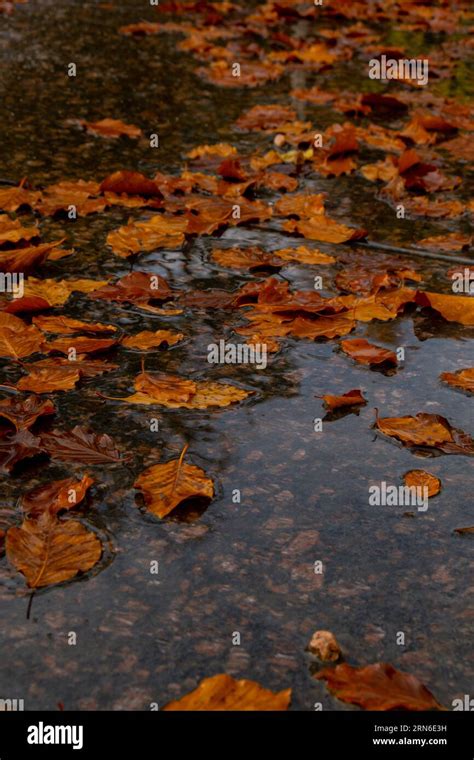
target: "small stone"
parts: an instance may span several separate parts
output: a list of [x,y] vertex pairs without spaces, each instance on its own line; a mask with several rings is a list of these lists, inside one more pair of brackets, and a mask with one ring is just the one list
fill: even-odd
[[335,662],[341,657],[341,650],[337,641],[333,634],[329,631],[321,630],[314,633],[308,647],[309,651],[318,657],[322,662]]
[[280,148],[281,147],[286,143],[286,139],[284,135],[280,133],[275,136],[274,140],[274,144],[275,146]]

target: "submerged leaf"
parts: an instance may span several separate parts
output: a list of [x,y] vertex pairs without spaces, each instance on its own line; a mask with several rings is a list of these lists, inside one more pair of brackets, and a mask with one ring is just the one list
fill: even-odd
[[197,688],[180,699],[167,704],[163,709],[167,711],[263,711],[282,711],[288,709],[291,698],[291,689],[286,689],[279,692],[273,692],[260,686],[258,683],[243,679],[237,680],[226,674],[220,674],[210,678],[204,679]]

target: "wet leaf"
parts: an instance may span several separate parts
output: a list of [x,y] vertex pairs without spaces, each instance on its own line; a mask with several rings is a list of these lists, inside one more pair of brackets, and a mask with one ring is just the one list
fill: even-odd
[[60,306],[64,305],[74,291],[87,293],[106,285],[106,281],[93,280],[87,279],[63,280],[58,280],[46,279],[42,280],[31,277],[29,277],[24,284],[24,296],[20,298],[10,300],[4,310],[10,313],[32,312],[41,311],[54,306]]
[[411,470],[404,474],[404,481],[405,485],[411,488],[426,488],[428,497],[436,496],[441,491],[441,482],[439,478],[423,470]]
[[346,354],[359,363],[367,365],[376,365],[387,364],[395,367],[398,363],[396,355],[393,351],[371,344],[366,339],[353,339],[341,341],[341,348]]
[[425,446],[432,447],[449,454],[459,454],[474,455],[474,441],[469,435],[458,429],[452,427],[448,420],[440,415],[425,413],[418,413],[415,417],[411,416],[388,418],[379,418],[377,415],[376,428],[386,435],[395,438],[407,446]]
[[[39,393],[47,393],[70,390],[75,387],[80,378],[80,372],[76,367],[72,366],[65,368],[37,368],[33,365],[29,365],[32,367],[27,375],[19,379],[15,386],[18,390]],[[70,361],[68,365],[73,365]]]
[[82,502],[89,488],[94,482],[88,475],[84,475],[79,482],[74,476],[35,487],[22,495],[20,503],[23,513],[32,519],[38,519],[44,517],[49,518],[56,517],[59,513],[73,508]]
[[214,492],[213,482],[200,467],[183,462],[188,447],[184,446],[179,458],[163,464],[154,465],[141,474],[134,484],[135,487],[143,492],[145,503],[148,511],[161,518],[167,515],[179,505],[190,499],[200,497],[209,501],[213,498]]
[[363,405],[367,404],[367,400],[363,397],[362,393],[358,388],[347,392],[341,395],[334,395],[328,394],[318,397],[323,399],[327,409],[332,410],[342,407],[357,405]]
[[457,322],[464,325],[474,325],[474,298],[467,296],[462,296],[436,293],[425,291],[418,291],[416,299],[417,303],[423,307],[430,307],[441,314],[442,317],[448,321]]
[[90,297],[94,299],[101,299],[119,302],[140,303],[155,300],[165,301],[171,299],[173,294],[168,284],[164,278],[153,273],[138,272],[134,272],[121,278],[114,284],[98,283],[100,287],[93,291]]
[[211,407],[224,407],[242,400],[249,396],[250,392],[229,384],[210,382],[193,382],[180,377],[161,373],[153,376],[146,372],[141,372],[135,380],[135,388],[137,392],[131,396],[116,400],[130,403],[163,405],[169,408],[205,409]]
[[44,345],[47,351],[56,351],[68,355],[72,349],[76,350],[76,354],[87,354],[105,351],[113,347],[118,345],[118,340],[114,338],[99,338],[73,335],[69,337],[62,337]]
[[63,315],[45,316],[44,315],[33,317],[32,321],[35,326],[39,328],[42,332],[61,335],[65,335],[74,334],[81,331],[96,334],[115,332],[117,329],[114,325],[98,323],[90,323],[68,317]]
[[142,251],[151,251],[160,248],[176,248],[181,246],[185,239],[184,234],[188,225],[187,219],[183,217],[166,216],[162,214],[157,214],[144,222],[130,220],[128,224],[108,234],[107,241],[116,255],[126,258]]
[[468,368],[457,371],[456,373],[445,372],[441,373],[440,377],[442,381],[447,383],[453,387],[461,389],[470,393],[474,393],[474,368]]
[[32,325],[28,326],[19,318],[7,313],[0,313],[0,356],[9,357],[15,359],[23,358],[41,350],[42,345],[44,338],[42,334],[37,328]]
[[114,441],[105,433],[96,433],[77,425],[72,430],[66,431],[55,430],[41,436],[41,442],[44,448],[50,455],[53,460],[80,462],[91,465],[123,462],[130,459],[130,455],[124,457],[116,447]]
[[448,233],[450,234],[425,238],[417,242],[416,245],[423,248],[434,251],[459,251],[469,248],[472,242],[472,236],[466,235],[459,233]]
[[393,710],[408,710],[413,711],[440,710],[444,709],[427,688],[414,676],[397,670],[390,664],[378,663],[359,668],[344,663],[332,668],[327,668],[317,674],[316,678],[325,681],[328,688],[337,698],[344,702],[357,705],[363,709],[380,711]]
[[124,135],[130,138],[138,139],[142,135],[142,131],[136,126],[126,124],[119,119],[105,118],[96,122],[91,122],[84,120],[78,120],[78,123],[90,134],[107,138],[117,138]]
[[26,459],[34,457],[44,452],[40,439],[29,431],[30,430],[23,429],[10,433],[0,432],[0,472],[4,474],[10,473],[17,464]]
[[124,194],[130,196],[141,196],[145,198],[162,198],[163,196],[156,182],[149,179],[139,172],[122,170],[114,173],[106,177],[100,185],[100,191],[104,193],[110,192],[119,195]]
[[0,217],[0,246],[3,246],[7,243],[17,243],[21,241],[30,241],[31,239],[39,237],[40,233],[38,226],[24,227],[19,219],[12,220],[7,214],[2,214]]
[[166,347],[174,345],[183,339],[184,335],[181,333],[175,333],[169,330],[159,330],[155,332],[149,331],[140,332],[132,336],[128,336],[121,341],[121,345],[122,345],[128,348],[134,348],[142,350],[148,350],[162,346],[166,346]]
[[243,679],[237,680],[227,674],[220,674],[203,680],[196,689],[178,700],[169,703],[162,709],[169,711],[194,711],[198,710],[211,711],[282,711],[288,709],[291,698],[291,689],[286,689],[279,692],[273,692],[262,687],[258,683]]
[[0,417],[9,421],[18,431],[31,428],[40,417],[54,415],[56,411],[53,401],[43,399],[33,395],[26,398],[22,398],[18,396],[8,397],[0,401]]

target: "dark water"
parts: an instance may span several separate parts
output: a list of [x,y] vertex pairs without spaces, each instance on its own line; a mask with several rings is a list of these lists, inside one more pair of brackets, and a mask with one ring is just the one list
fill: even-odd
[[[122,349],[116,358],[121,369],[55,398],[61,427],[85,425],[108,433],[135,457],[129,467],[38,465],[2,482],[1,508],[13,509],[21,492],[39,483],[89,471],[96,480],[85,514],[107,544],[102,562],[85,578],[35,594],[30,620],[26,618],[28,598],[22,578],[3,558],[1,562],[2,644],[0,696],[24,698],[28,709],[108,709],[148,709],[151,702],[162,704],[191,690],[201,678],[222,672],[256,680],[273,690],[293,687],[293,709],[310,710],[317,701],[329,710],[350,708],[333,699],[312,675],[316,665],[304,648],[316,629],[333,630],[349,663],[363,665],[383,660],[418,676],[444,705],[472,689],[472,537],[453,534],[454,528],[473,524],[471,460],[458,455],[423,459],[373,434],[374,406],[384,417],[425,412],[444,414],[455,426],[474,433],[472,400],[439,383],[438,374],[473,365],[472,330],[417,315],[386,323],[360,324],[355,334],[391,348],[405,346],[406,363],[392,377],[357,366],[337,350],[337,343],[287,340],[264,372],[241,366],[211,367],[206,360],[208,343],[231,336],[242,315],[194,310],[172,318],[145,317],[137,311],[75,295],[64,311],[70,316],[117,323],[131,331],[172,327],[186,334],[186,342],[168,351],[150,354],[146,367],[197,379],[227,380],[257,393],[236,407],[209,411],[166,410],[101,401],[96,394],[127,395],[140,368],[140,354]],[[196,78],[192,58],[176,50],[176,35],[163,35],[138,40],[117,35],[119,25],[157,17],[154,11],[137,0],[116,4],[38,2],[17,7],[12,17],[0,17],[2,118],[0,122],[1,178],[17,181],[26,176],[34,186],[75,178],[99,180],[118,168],[177,173],[187,150],[199,144],[229,140],[244,153],[264,143],[264,138],[238,134],[231,129],[236,118],[252,104],[282,99],[291,86],[305,86],[301,76],[254,90],[221,90]],[[204,514],[159,521],[139,510],[131,484],[146,466],[176,456],[188,441],[192,460],[216,482],[217,495]],[[77,255],[42,268],[43,276],[121,276],[131,265],[112,255],[104,236],[134,214],[116,209],[72,222],[42,222],[43,237],[65,234]],[[431,233],[460,229],[459,223],[408,222],[403,230],[362,180],[351,176],[337,181],[314,179],[304,189],[329,191],[328,208],[335,217],[368,225],[374,239],[411,242]],[[201,238],[181,251],[141,255],[135,268],[164,274],[176,288],[217,287],[233,290],[254,277],[224,270],[209,262],[212,239]],[[382,480],[399,485],[404,472],[423,467],[442,479],[443,489],[425,512],[406,516],[402,507],[369,507],[368,486]],[[160,134],[160,149],[151,150],[147,140],[98,140],[64,124],[70,118],[100,119],[109,116]],[[324,423],[323,433],[314,433],[313,419],[324,415],[318,394],[344,392],[358,386],[370,402],[359,413]],[[264,244],[269,249],[289,244],[279,232],[239,228],[226,232],[220,242],[227,245]],[[318,268],[288,265],[283,274],[296,288],[311,288]],[[418,265],[428,285],[446,289],[445,266]],[[299,118],[312,119],[316,111],[299,103]],[[18,377],[3,361],[2,381]],[[77,63],[77,78],[67,78],[67,63]],[[149,419],[159,417],[159,433],[149,432]],[[241,489],[241,504],[232,503],[232,489]],[[241,646],[232,646],[232,632],[241,632]],[[314,562],[323,561],[324,575],[314,574]],[[159,576],[150,574],[150,562],[159,561]],[[70,631],[77,633],[77,646],[67,645]],[[405,646],[396,645],[397,632],[405,632]],[[336,246],[320,245],[325,252],[338,254]]]

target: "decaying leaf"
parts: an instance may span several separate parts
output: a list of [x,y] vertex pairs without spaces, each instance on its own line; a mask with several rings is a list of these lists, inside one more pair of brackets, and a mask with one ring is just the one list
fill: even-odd
[[396,670],[392,665],[384,663],[378,663],[359,668],[344,663],[332,668],[327,668],[318,673],[316,678],[325,681],[328,688],[337,698],[344,702],[357,705],[363,709],[376,711],[399,710],[421,711],[428,710],[445,710],[431,693],[415,676]]
[[114,442],[106,433],[95,433],[78,425],[71,430],[67,431],[54,430],[41,436],[41,443],[53,460],[80,462],[91,465],[124,462],[130,459],[130,454],[124,457],[116,447]]
[[187,229],[189,223],[185,217],[173,216],[166,216],[162,214],[157,214],[145,221],[131,221],[126,225],[108,234],[107,241],[116,255],[125,258],[142,251],[150,251],[160,248],[178,248],[184,241],[184,233]]
[[474,299],[470,296],[461,296],[457,295],[441,294],[425,291],[418,291],[416,300],[418,304],[424,307],[428,306],[440,313],[442,317],[448,321],[457,322],[463,325],[469,326],[474,325]]
[[149,468],[139,476],[134,485],[138,489],[142,491],[147,509],[156,516],[161,518],[166,516],[179,505],[188,500],[198,498],[212,500],[214,493],[213,481],[207,477],[201,468],[183,461],[188,447],[185,445],[178,459],[171,460],[164,464],[158,464]]
[[143,350],[148,350],[162,346],[173,346],[185,337],[182,333],[176,333],[169,330],[159,330],[155,332],[149,331],[140,332],[132,336],[128,336],[121,341],[121,345],[122,345],[128,348],[133,348]]
[[43,332],[54,334],[63,335],[74,334],[78,332],[86,332],[94,334],[98,334],[116,332],[117,328],[111,324],[94,323],[90,323],[75,319],[63,315],[47,316],[42,315],[34,317],[31,322]]
[[458,370],[456,373],[444,372],[440,374],[440,379],[453,387],[461,389],[470,393],[474,393],[474,367]]
[[358,388],[347,392],[341,395],[332,395],[328,394],[321,396],[327,409],[332,410],[343,407],[358,405],[364,405],[368,402],[363,396],[361,391]]
[[474,441],[469,435],[458,429],[451,426],[447,419],[440,415],[425,413],[419,413],[414,417],[410,416],[389,418],[379,418],[377,414],[376,428],[386,435],[395,438],[407,446],[423,446],[435,448],[448,454],[459,454],[474,455]]
[[163,374],[151,375],[144,371],[135,378],[135,388],[137,392],[131,396],[115,400],[131,403],[146,404],[157,404],[172,408],[204,409],[212,407],[224,407],[247,398],[252,393],[229,384],[202,381],[198,382],[190,381],[180,377]]
[[379,365],[386,364],[394,367],[398,364],[396,354],[392,351],[376,346],[363,339],[352,339],[341,341],[341,348],[346,354],[359,363],[369,365]]
[[404,474],[404,481],[405,485],[411,488],[413,487],[418,488],[426,488],[428,497],[436,496],[441,491],[441,482],[439,478],[423,470],[411,470]]
[[85,130],[91,134],[108,138],[117,138],[124,135],[130,138],[138,138],[142,135],[142,131],[136,126],[126,124],[119,119],[105,118],[95,122],[91,122],[84,120],[78,120],[78,122]]
[[4,313],[0,313],[0,356],[9,357],[13,359],[19,359],[30,355],[41,350],[44,338],[41,332],[33,325],[28,326],[20,319],[12,314]]
[[69,510],[81,503],[90,487],[94,482],[87,474],[79,482],[74,476],[35,487],[22,495],[20,503],[23,513],[32,519],[38,519],[42,517],[56,517],[60,512]]
[[273,692],[260,686],[258,683],[243,679],[237,680],[227,674],[220,674],[203,680],[196,689],[178,700],[168,703],[162,710],[171,711],[281,711],[288,710],[291,698],[291,689],[286,689],[279,692]]
[[56,410],[52,401],[48,399],[45,400],[33,395],[26,398],[16,396],[5,398],[0,401],[0,418],[8,420],[15,427],[17,431],[29,429],[40,417],[54,415]]

